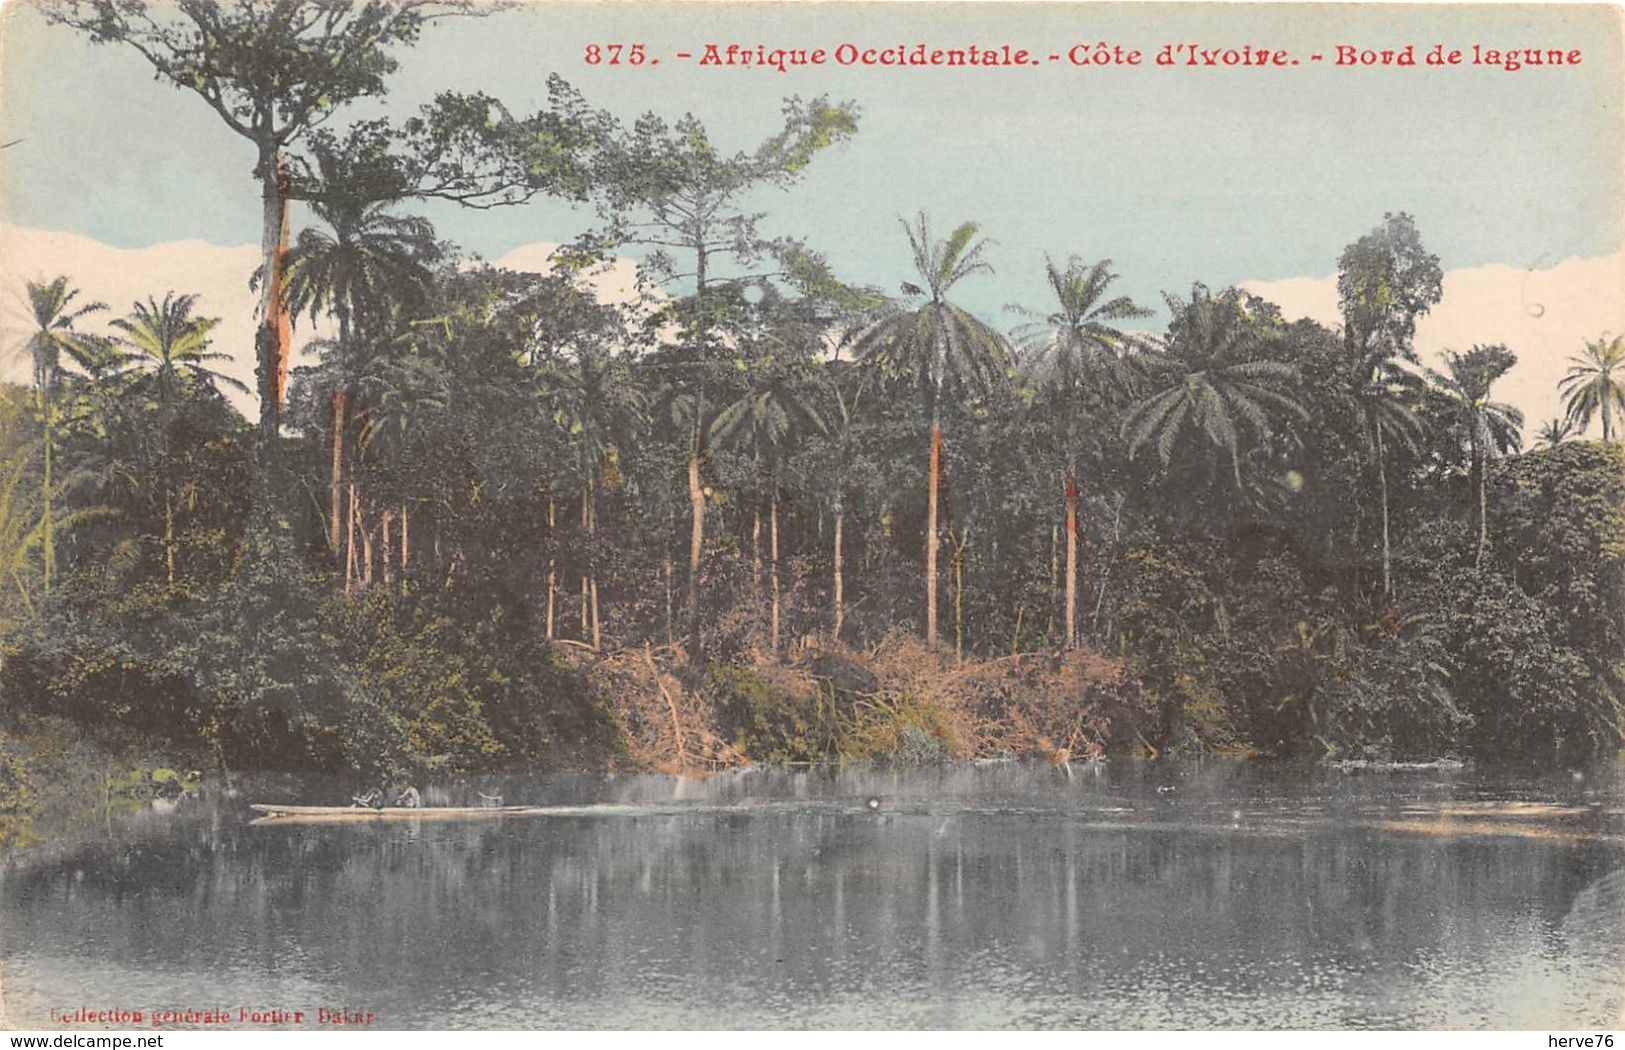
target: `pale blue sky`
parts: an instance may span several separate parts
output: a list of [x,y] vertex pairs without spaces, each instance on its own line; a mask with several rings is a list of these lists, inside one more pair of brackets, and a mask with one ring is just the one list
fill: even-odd
[[[548,73],[560,72],[593,102],[628,120],[645,110],[700,116],[721,143],[747,149],[775,127],[782,96],[824,94],[857,101],[864,112],[858,137],[820,158],[798,188],[762,197],[769,232],[804,236],[848,278],[894,290],[909,266],[898,218],[925,209],[942,229],[973,218],[996,243],[989,256],[998,273],[964,287],[965,303],[992,317],[1009,301],[1043,305],[1042,253],[1114,258],[1125,289],[1149,304],[1197,279],[1213,284],[1329,274],[1342,247],[1393,210],[1408,210],[1448,269],[1497,262],[1522,268],[1614,252],[1621,246],[1622,86],[1618,13],[1607,6],[851,5],[602,5],[531,4],[484,19],[438,24],[401,57],[388,108],[403,114],[441,89],[487,91],[519,112],[542,102]],[[257,242],[258,209],[251,150],[192,95],[155,82],[138,56],[47,25],[25,2],[6,5],[0,80],[0,140],[25,139],[0,154],[0,221],[71,231],[127,248],[193,237],[225,245]],[[1584,64],[1566,69],[1342,70],[1309,64],[1287,70],[1089,69],[892,70],[831,67],[787,73],[702,69],[674,59],[643,69],[584,66],[580,57],[587,42],[644,41],[655,55],[702,48],[708,41],[828,48],[845,40],[876,46],[924,40],[936,46],[1012,43],[1043,54],[1102,39],[1153,52],[1166,42],[1287,47],[1304,56],[1340,44],[1584,48]],[[570,239],[592,215],[545,203],[481,214],[442,206],[430,210],[443,235],[489,258],[530,241]]]

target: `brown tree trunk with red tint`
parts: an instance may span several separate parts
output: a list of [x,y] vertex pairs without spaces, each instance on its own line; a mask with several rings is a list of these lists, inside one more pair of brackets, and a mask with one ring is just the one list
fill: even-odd
[[274,442],[280,431],[286,377],[291,349],[291,324],[286,277],[289,235],[288,204],[288,179],[285,162],[278,149],[273,146],[262,152],[260,167],[262,190],[262,273],[259,329],[256,338],[256,369],[260,402],[260,426],[262,438],[268,447]]

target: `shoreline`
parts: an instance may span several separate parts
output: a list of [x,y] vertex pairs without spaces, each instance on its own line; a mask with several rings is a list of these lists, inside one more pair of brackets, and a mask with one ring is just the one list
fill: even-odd
[[[1581,768],[1504,766],[1443,758],[1426,761],[1333,760],[1258,756],[1150,756],[1105,752],[1070,762],[1047,761],[1041,755],[1007,752],[976,757],[941,756],[926,760],[844,756],[813,762],[741,762],[721,769],[672,771],[580,764],[542,769],[531,763],[420,781],[428,808],[474,804],[480,790],[551,778],[563,791],[542,803],[511,798],[547,815],[650,815],[721,809],[754,813],[787,801],[819,808],[834,801],[817,792],[777,799],[772,783],[759,795],[747,786],[758,777],[896,784],[915,779],[949,780],[1009,768],[1018,779],[1055,775],[1056,792],[1027,796],[1012,812],[1047,813],[1044,800],[1094,794],[1103,775],[1129,786],[1150,780],[1166,781],[1158,801],[1174,807],[1197,807],[1178,828],[1297,834],[1332,817],[1230,821],[1203,808],[1221,803],[1193,785],[1220,769],[1242,770],[1240,781],[1279,774],[1372,784],[1439,773],[1460,787],[1435,800],[1424,796],[1399,809],[1364,812],[1356,801],[1344,816],[1373,831],[1459,838],[1504,835],[1625,845],[1625,834],[1604,834],[1589,825],[1625,814],[1621,806],[1587,809],[1555,799],[1618,760]],[[8,860],[101,841],[114,826],[164,818],[197,803],[246,812],[251,804],[328,804],[362,781],[353,774],[218,770],[203,774],[152,742],[120,744],[62,719],[26,715],[7,733],[8,762],[26,771],[22,792],[0,797],[0,853]],[[1475,784],[1508,776],[1544,783],[1545,802],[1518,796],[1482,799]],[[924,797],[906,793],[884,802],[888,816],[917,812]],[[1129,812],[1102,811],[1101,829],[1137,827]],[[1177,830],[1158,810],[1147,810],[1160,830]],[[951,791],[940,802],[959,798]]]

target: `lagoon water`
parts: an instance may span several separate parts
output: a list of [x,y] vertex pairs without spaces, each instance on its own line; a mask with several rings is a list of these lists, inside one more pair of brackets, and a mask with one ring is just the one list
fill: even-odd
[[1013,762],[884,771],[736,773],[701,781],[647,776],[565,776],[484,780],[426,791],[428,804],[474,802],[474,790],[501,791],[507,802],[579,805],[551,815],[475,820],[250,824],[249,801],[333,802],[348,797],[341,783],[250,778],[238,793],[127,819],[9,857],[0,866],[0,995],[11,1027],[62,1029],[51,1011],[139,1009],[148,1028],[155,1010],[302,1011],[309,1030],[324,1006],[377,1028],[684,1027],[1418,1027],[1617,1028],[1625,1025],[1625,776],[1618,767],[1538,776],[1441,769],[1366,771],[1223,762],[1182,765],[1112,761],[1063,769]]

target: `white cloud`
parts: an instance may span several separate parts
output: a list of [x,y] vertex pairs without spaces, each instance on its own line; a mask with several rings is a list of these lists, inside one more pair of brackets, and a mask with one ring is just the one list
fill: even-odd
[[[23,346],[33,329],[24,286],[26,281],[47,281],[64,274],[82,292],[79,302],[104,301],[110,310],[87,318],[83,327],[89,332],[108,331],[106,321],[129,312],[133,303],[151,296],[161,300],[166,291],[197,294],[196,314],[222,319],[213,335],[212,348],[232,358],[217,369],[254,388],[255,296],[248,283],[258,265],[259,249],[253,245],[222,247],[199,240],[167,242],[140,249],[119,249],[77,234],[0,224],[0,381],[28,382],[29,368]],[[302,319],[294,335],[297,347],[313,335],[308,319]],[[240,408],[250,412],[255,401],[252,395],[229,392]]]
[[[232,357],[217,369],[255,389],[254,360],[256,297],[248,283],[259,263],[258,245],[224,247],[197,240],[167,242],[140,249],[119,249],[82,235],[0,223],[0,381],[28,383],[30,372],[23,346],[34,330],[24,288],[27,281],[47,281],[64,274],[82,292],[79,302],[104,301],[110,310],[86,319],[85,331],[106,332],[108,319],[128,313],[135,301],[170,291],[198,294],[197,315],[219,317],[211,348]],[[636,263],[621,257],[588,273],[587,281],[606,302],[630,302],[636,299]],[[537,242],[521,246],[492,261],[492,265],[521,272],[548,273],[557,243]],[[313,363],[314,357],[299,352],[311,339],[335,334],[324,317],[313,326],[307,315],[296,319],[294,365]],[[234,402],[251,418],[256,412],[254,395],[227,390]]]
[[[1545,420],[1563,414],[1557,383],[1569,366],[1568,357],[1581,353],[1587,340],[1625,333],[1625,252],[1598,258],[1570,258],[1550,268],[1521,270],[1498,264],[1447,271],[1444,276],[1441,302],[1418,322],[1415,342],[1425,361],[1436,366],[1444,349],[1466,350],[1476,343],[1504,343],[1518,355],[1518,364],[1496,388],[1495,398],[1513,404],[1525,413],[1527,437]],[[1242,288],[1279,305],[1290,320],[1305,316],[1337,329],[1341,324],[1334,277],[1243,283]]]
[[[595,291],[601,302],[616,304],[634,303],[640,297],[637,285],[637,263],[630,258],[618,257],[585,272],[585,283]],[[524,273],[549,273],[553,267],[553,255],[563,246],[559,243],[542,241],[522,245],[491,261],[493,267]]]

